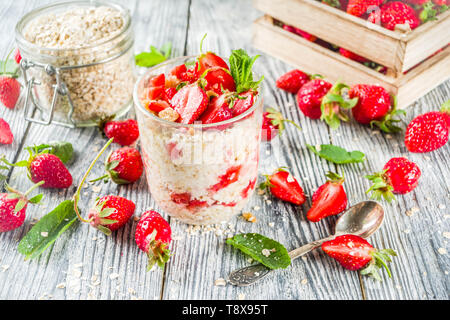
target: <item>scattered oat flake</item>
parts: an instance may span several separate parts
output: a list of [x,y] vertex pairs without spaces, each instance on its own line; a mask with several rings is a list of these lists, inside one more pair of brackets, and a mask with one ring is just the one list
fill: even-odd
[[244,219],[248,221],[249,222],[255,223],[257,220],[256,218],[252,213],[248,212],[244,212],[242,215]]
[[215,280],[215,286],[225,286],[226,284],[226,280],[222,278],[219,278]]
[[48,232],[42,232],[40,233],[42,237],[48,237]]
[[267,249],[263,249],[261,252],[261,254],[267,257],[269,257],[271,252],[271,251]]
[[259,195],[263,195],[265,192],[265,190],[263,189],[258,189],[257,194]]
[[409,216],[411,216],[420,210],[418,207],[415,207],[411,208],[412,209],[406,211],[406,215]]
[[438,208],[440,209],[444,209],[447,207],[443,204],[439,204]]
[[304,285],[305,285],[309,282],[308,281],[305,277],[305,279],[301,280],[301,284]]
[[117,273],[111,273],[109,276],[110,279],[113,280],[118,278],[121,276]]
[[5,272],[11,267],[8,265],[2,265],[1,267],[3,272]]
[[448,239],[450,239],[450,232],[443,232],[443,236]]
[[244,300],[245,298],[245,294],[241,293],[238,295],[238,299],[240,300]]
[[447,250],[444,248],[439,248],[438,251],[439,254],[443,255],[447,254]]
[[269,227],[273,228],[274,226],[274,222],[270,222],[268,223]]
[[260,210],[261,208],[259,206],[255,206],[252,208],[256,211]]
[[99,193],[101,191],[102,187],[103,186],[92,186],[92,191],[96,193]]
[[66,284],[64,283],[60,283],[56,285],[56,288],[60,289],[64,289],[66,286]]

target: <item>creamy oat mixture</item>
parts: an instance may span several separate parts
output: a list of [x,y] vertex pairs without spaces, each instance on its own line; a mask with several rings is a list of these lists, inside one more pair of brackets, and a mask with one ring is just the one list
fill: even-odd
[[[122,33],[126,23],[125,17],[119,10],[105,6],[87,8],[83,7],[69,7],[66,11],[44,14],[35,18],[25,26],[23,35],[27,40],[48,50],[42,49],[38,54],[44,54],[51,57],[44,61],[56,67],[84,65],[99,62],[116,55],[121,56],[107,62],[81,68],[62,70],[60,76],[69,89],[71,99],[74,105],[74,112],[72,117],[77,124],[93,124],[103,118],[119,115],[127,110],[131,103],[133,86],[135,81],[134,72],[134,55],[130,41],[126,41],[125,36],[117,36]],[[32,68],[27,72],[42,84],[35,87],[33,92],[36,100],[45,110],[50,108],[54,89],[55,77],[47,75],[42,69]],[[67,97],[62,97],[57,104],[55,119],[67,122],[67,117],[70,107]],[[40,57],[32,52],[30,58],[23,54],[24,58],[39,62]]]

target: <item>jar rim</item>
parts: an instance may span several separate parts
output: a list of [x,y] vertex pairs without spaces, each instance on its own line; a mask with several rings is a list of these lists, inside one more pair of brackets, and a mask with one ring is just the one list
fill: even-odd
[[[15,27],[15,33],[17,45],[23,45],[27,47],[27,49],[47,51],[58,53],[59,52],[70,52],[96,48],[111,42],[119,38],[130,30],[132,22],[129,10],[120,4],[116,2],[108,0],[109,1],[95,0],[74,0],[70,1],[61,1],[38,7],[25,14],[17,23]],[[91,45],[74,48],[54,48],[42,47],[27,40],[22,33],[26,25],[33,19],[39,16],[42,11],[64,7],[69,5],[92,6],[90,7],[107,6],[116,9],[122,14],[125,21],[124,26],[120,32],[113,37]]]
[[159,117],[155,115],[143,106],[139,98],[138,93],[139,85],[143,79],[144,79],[151,73],[160,68],[179,62],[188,60],[196,58],[197,56],[190,55],[192,56],[183,56],[175,58],[168,60],[148,69],[145,73],[138,78],[135,84],[133,92],[133,96],[134,104],[137,105],[141,112],[148,116],[156,121],[168,126],[184,128],[191,128],[195,129],[212,128],[234,123],[246,117],[254,111],[262,102],[262,84],[261,84],[252,107],[251,107],[243,113],[237,116],[227,120],[215,123],[207,124],[185,124],[166,120]]

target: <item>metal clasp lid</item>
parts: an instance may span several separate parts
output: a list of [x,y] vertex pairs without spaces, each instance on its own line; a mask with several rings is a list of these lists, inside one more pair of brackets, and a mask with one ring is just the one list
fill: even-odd
[[[67,86],[61,78],[60,71],[61,69],[48,64],[41,64],[22,58],[20,65],[23,74],[26,87],[26,93],[24,107],[24,116],[26,121],[37,123],[44,125],[48,125],[52,123],[72,128],[77,127],[72,117],[74,110],[74,106],[69,93]],[[31,68],[41,68],[50,76],[55,76],[56,84],[51,85],[54,90],[50,110],[44,108],[35,100],[32,91],[35,85],[41,85],[40,81],[35,81],[34,77],[28,79],[27,74],[27,70]],[[56,106],[59,96],[67,96],[68,101],[70,108],[67,114],[67,119],[71,122],[66,122],[54,121],[53,119]],[[43,120],[39,118],[34,117],[37,109],[42,115],[49,112],[48,118]],[[30,104],[34,105],[30,108]]]

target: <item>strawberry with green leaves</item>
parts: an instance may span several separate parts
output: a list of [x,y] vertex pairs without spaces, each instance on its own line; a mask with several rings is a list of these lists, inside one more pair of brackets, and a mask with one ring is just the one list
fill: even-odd
[[344,178],[333,172],[328,172],[326,175],[329,179],[315,191],[312,197],[312,205],[307,214],[307,219],[313,222],[317,222],[329,216],[336,215],[342,212],[346,209],[348,202],[347,196],[343,186]]
[[0,66],[0,102],[6,107],[13,110],[15,106],[20,95],[21,86],[17,79],[19,74],[19,70],[18,65],[15,60],[8,60],[9,53],[5,61],[1,61]]
[[319,119],[321,116],[321,106],[323,97],[327,94],[332,87],[332,84],[322,79],[312,79],[301,87],[297,93],[296,99],[298,106],[304,115],[312,119]]
[[266,108],[267,111],[263,113],[262,136],[262,141],[269,141],[279,134],[281,135],[285,128],[285,123],[291,123],[299,129],[301,129],[300,126],[291,120],[284,118],[280,111],[276,110],[272,108]]
[[301,205],[306,201],[305,195],[303,190],[296,179],[288,172],[283,168],[279,168],[273,173],[269,175],[265,175],[267,180],[259,185],[260,189],[264,190],[266,189],[270,191],[272,195],[281,200],[286,201],[292,203],[296,205]]
[[337,236],[335,239],[324,242],[321,246],[322,250],[329,256],[337,260],[345,269],[352,270],[362,270],[359,272],[363,275],[373,276],[377,280],[381,281],[381,277],[377,270],[383,267],[387,272],[389,277],[391,277],[391,273],[387,265],[387,263],[392,261],[390,256],[396,256],[395,250],[387,249],[379,250],[375,248],[368,242],[364,239],[355,235],[348,234]]
[[6,187],[7,193],[0,193],[0,232],[5,232],[13,230],[21,226],[25,220],[26,214],[27,205],[30,203],[34,204],[38,204],[42,199],[43,195],[41,194],[35,196],[29,199],[27,198],[30,193],[44,182],[41,182],[34,185],[27,191],[23,193],[14,189],[7,185]]
[[405,194],[410,192],[417,187],[421,173],[419,167],[413,162],[403,157],[395,157],[388,161],[383,168],[383,171],[366,176],[373,184],[367,191],[366,193],[372,192],[371,198],[378,200],[383,197],[386,201],[390,202],[395,199],[394,193],[399,194]]
[[111,235],[111,232],[123,227],[126,224],[133,214],[135,210],[135,204],[131,201],[123,197],[113,195],[109,195],[97,199],[94,207],[90,209],[88,217],[90,225],[108,235]]
[[140,249],[146,253],[148,258],[147,272],[156,264],[163,269],[165,264],[170,259],[170,250],[167,248],[171,241],[171,228],[167,221],[156,211],[151,210],[143,213],[136,228],[135,239],[136,243]]
[[381,26],[390,30],[395,30],[397,25],[408,25],[411,30],[412,30],[419,26],[421,22],[416,13],[414,9],[410,6],[400,1],[395,1],[391,2],[388,2],[382,6],[381,6],[380,10],[376,10],[372,11],[367,20],[373,23],[381,23]]
[[119,144],[122,146],[128,146],[134,143],[138,139],[139,135],[139,131],[137,121],[133,119],[126,119],[128,120],[114,121],[107,121],[103,126],[103,131],[107,138],[114,138],[114,142]]
[[343,96],[343,90],[349,88],[348,86],[337,81],[323,97],[321,100],[321,106],[320,104],[321,114],[320,119],[324,121],[329,125],[331,129],[336,129],[340,126],[340,122],[349,120],[348,116],[342,111],[345,110],[354,108],[357,103],[357,99],[354,98],[350,99],[345,99]]

